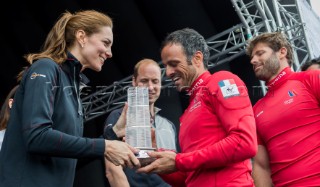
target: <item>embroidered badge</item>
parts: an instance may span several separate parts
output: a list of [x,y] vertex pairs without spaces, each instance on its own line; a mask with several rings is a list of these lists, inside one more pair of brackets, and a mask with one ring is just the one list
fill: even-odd
[[235,96],[239,96],[240,94],[237,86],[234,80],[235,79],[225,79],[227,80],[223,80],[218,83],[221,91],[224,98],[227,98]]

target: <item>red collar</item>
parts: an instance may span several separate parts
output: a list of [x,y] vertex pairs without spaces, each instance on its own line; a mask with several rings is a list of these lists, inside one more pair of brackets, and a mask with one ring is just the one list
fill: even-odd
[[207,79],[207,78],[211,76],[211,73],[208,71],[205,72],[198,77],[192,84],[190,88],[187,90],[188,94],[188,95],[192,95],[196,89],[197,90]]
[[280,85],[287,80],[287,79],[293,72],[290,67],[287,67],[281,71],[276,77],[267,83],[267,87],[270,89],[271,89],[277,86],[278,85]]

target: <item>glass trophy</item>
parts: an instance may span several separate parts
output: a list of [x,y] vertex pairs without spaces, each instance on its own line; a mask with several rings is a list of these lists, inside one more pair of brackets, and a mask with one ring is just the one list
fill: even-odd
[[125,132],[126,142],[130,145],[141,150],[137,156],[138,160],[139,158],[141,166],[147,165],[155,159],[149,157],[147,153],[156,149],[152,147],[151,126],[150,120],[149,101],[148,87],[128,87],[127,97],[128,107],[126,119],[126,130]]

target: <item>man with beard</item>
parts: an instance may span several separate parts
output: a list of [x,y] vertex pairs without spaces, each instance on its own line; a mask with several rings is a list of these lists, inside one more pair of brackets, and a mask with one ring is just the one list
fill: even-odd
[[164,41],[161,50],[161,55],[162,61],[166,69],[166,75],[172,80],[179,91],[186,91],[190,96],[190,104],[180,118],[180,125],[179,138],[181,153],[177,153],[168,151],[149,153],[151,157],[157,158],[154,162],[149,165],[137,170],[139,172],[154,173],[158,173],[169,183],[173,186],[177,186],[181,187],[186,186],[190,187],[197,186],[205,187],[226,186],[250,187],[254,186],[251,176],[251,164],[250,160],[256,153],[257,149],[257,145],[255,124],[252,107],[245,84],[239,77],[227,71],[222,71],[212,74],[208,71],[206,67],[209,60],[209,49],[205,40],[199,33],[192,29],[186,28],[187,29],[178,30],[168,35]]
[[253,161],[253,177],[257,187],[262,186],[319,186],[320,182],[320,95],[320,71],[293,72],[290,67],[293,61],[292,47],[283,34],[279,32],[273,33],[264,33],[254,38],[250,42],[247,49],[247,53],[251,58],[251,63],[256,76],[260,80],[265,81],[268,88],[267,94],[254,105],[254,112],[257,126],[258,144],[258,152]]

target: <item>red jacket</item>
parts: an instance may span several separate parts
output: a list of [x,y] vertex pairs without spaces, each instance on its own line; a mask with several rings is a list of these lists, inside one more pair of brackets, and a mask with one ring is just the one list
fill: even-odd
[[256,118],[257,128],[259,143],[265,146],[268,152],[272,179],[275,186],[288,186],[293,187],[320,186],[320,92],[320,71],[315,70],[295,73],[288,67],[281,72],[272,80],[267,84],[268,88],[268,92],[265,97],[258,101],[254,107],[254,111]]
[[[208,72],[204,73],[194,81],[189,91],[190,97],[190,104],[180,119],[180,128],[179,137],[181,152],[176,155],[176,165],[178,172],[170,176],[180,176],[179,179],[184,181],[186,186],[190,187],[239,186],[243,186],[250,187],[254,186],[251,174],[252,167],[250,160],[257,153],[257,141],[255,123],[252,107],[245,84],[235,75],[226,71],[221,71],[212,75]],[[178,178],[173,180],[177,183]]]

